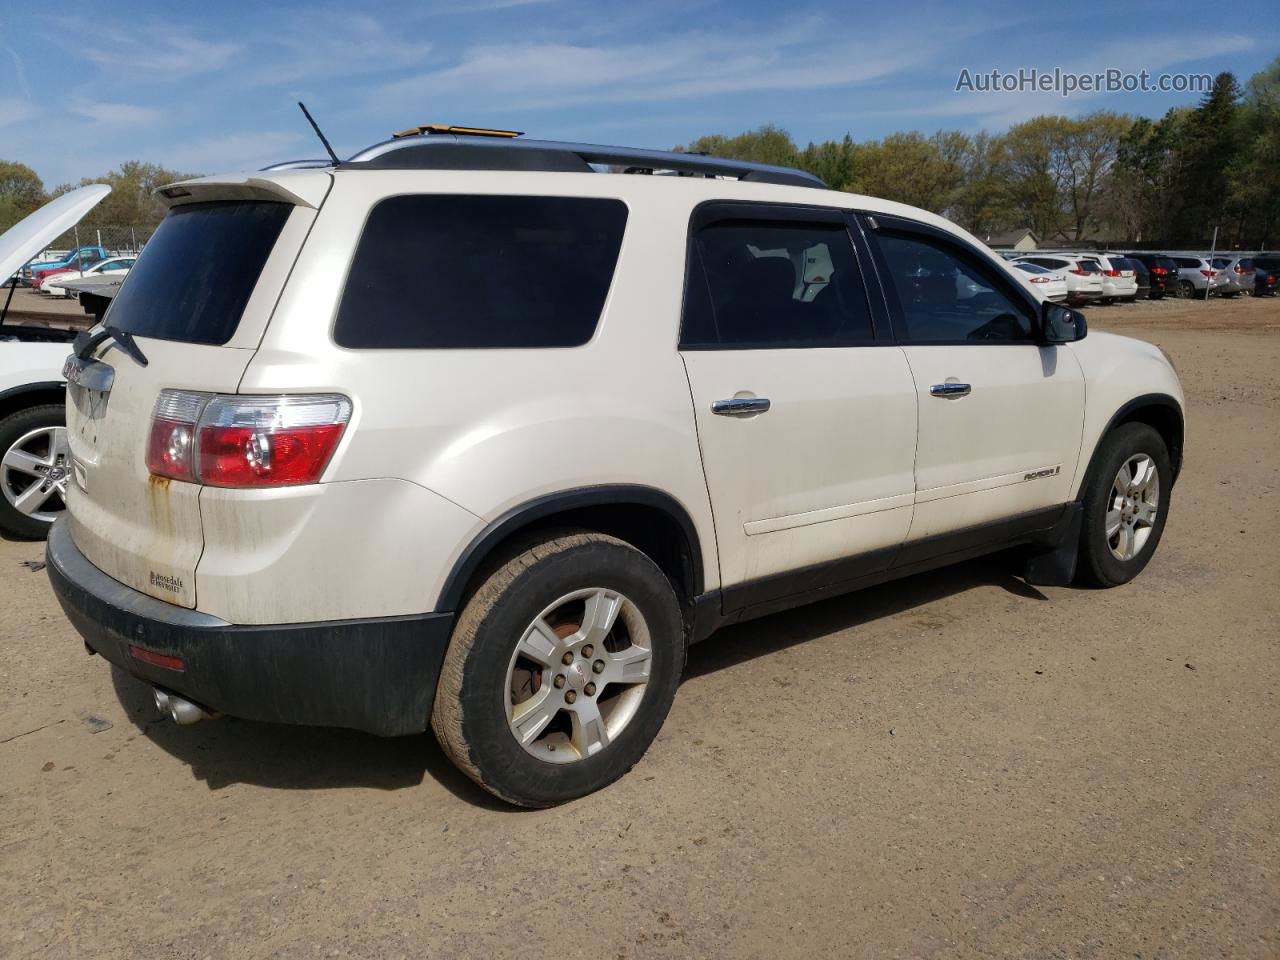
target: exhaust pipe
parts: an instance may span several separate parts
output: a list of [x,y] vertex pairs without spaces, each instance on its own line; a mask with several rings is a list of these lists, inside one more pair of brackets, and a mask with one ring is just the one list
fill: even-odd
[[155,705],[161,714],[167,714],[177,725],[191,725],[205,719],[215,719],[218,715],[173,693],[155,687],[153,693]]

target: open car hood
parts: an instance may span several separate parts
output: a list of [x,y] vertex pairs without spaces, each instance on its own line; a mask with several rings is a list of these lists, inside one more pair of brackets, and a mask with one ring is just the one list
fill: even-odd
[[0,283],[7,283],[12,275],[61,234],[75,225],[95,206],[111,192],[111,187],[104,184],[92,184],[68,192],[41,207],[0,235]]

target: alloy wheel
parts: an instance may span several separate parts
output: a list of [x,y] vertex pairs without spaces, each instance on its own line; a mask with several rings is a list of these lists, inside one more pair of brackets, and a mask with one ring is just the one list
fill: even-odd
[[1116,474],[1106,515],[1104,533],[1112,554],[1121,561],[1130,561],[1142,551],[1155,525],[1159,510],[1159,476],[1154,460],[1146,454],[1138,453],[1126,459]]
[[18,512],[35,520],[52,523],[64,508],[70,461],[66,427],[53,426],[34,429],[20,437],[0,458],[0,488],[6,499]]
[[583,760],[604,750],[631,722],[647,689],[652,662],[652,646],[648,625],[636,604],[619,592],[598,586],[569,593],[546,607],[526,628],[509,661],[505,686],[507,719],[511,733],[527,752],[549,763],[569,763]]

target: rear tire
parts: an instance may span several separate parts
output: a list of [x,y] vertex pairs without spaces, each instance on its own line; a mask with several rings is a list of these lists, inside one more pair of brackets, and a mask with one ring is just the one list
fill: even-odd
[[1179,282],[1179,295],[1183,298],[1193,298],[1196,294],[1196,289],[1193,283],[1187,280],[1183,280]]
[[[0,421],[0,531],[17,538],[37,540],[46,538],[54,516],[65,508],[62,497],[70,464],[65,452],[65,409],[57,405],[39,405],[17,411]],[[61,437],[62,459],[57,458],[59,451],[49,447],[49,439]],[[55,470],[52,480],[31,471],[42,468]],[[29,496],[40,497],[47,494],[47,499],[37,505]],[[46,462],[38,465],[31,458],[32,454]]]
[[1172,471],[1166,446],[1158,432],[1146,424],[1128,423],[1117,428],[1104,439],[1098,453],[1097,466],[1085,491],[1078,570],[1079,579],[1096,586],[1111,587],[1126,583],[1138,575],[1151,559],[1160,541],[1169,509]]
[[616,538],[584,531],[553,536],[535,542],[492,571],[468,601],[453,632],[434,701],[432,727],[442,747],[457,766],[480,786],[514,805],[546,808],[599,790],[625,774],[642,757],[666,719],[684,667],[685,647],[683,622],[674,590],[664,574],[646,555]]

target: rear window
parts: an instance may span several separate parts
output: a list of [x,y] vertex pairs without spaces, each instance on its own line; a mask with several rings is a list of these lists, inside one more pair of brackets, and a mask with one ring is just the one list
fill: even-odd
[[219,346],[231,339],[263,267],[293,206],[286,203],[255,201],[225,201],[187,204],[172,209],[147,243],[109,309],[106,322],[138,336]]
[[1082,259],[1077,261],[1077,265],[1079,269],[1087,273],[1096,273],[1101,272],[1101,267],[1096,261],[1087,259]]
[[1226,258],[1218,257],[1220,258],[1214,258],[1211,265],[1216,268],[1226,268],[1231,262]]
[[357,247],[334,329],[334,341],[342,347],[444,349],[570,347],[586,343],[594,334],[614,273],[627,216],[625,204],[614,199],[517,196],[413,195],[385,199],[372,210]]

